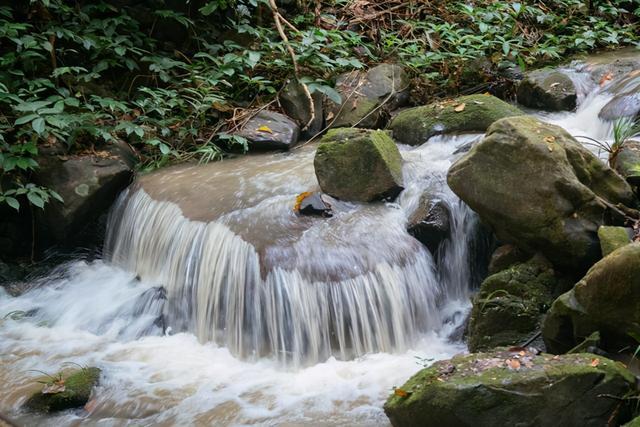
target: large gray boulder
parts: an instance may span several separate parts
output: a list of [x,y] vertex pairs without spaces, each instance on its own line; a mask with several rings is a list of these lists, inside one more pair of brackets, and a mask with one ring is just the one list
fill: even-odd
[[630,187],[620,176],[598,159],[561,128],[528,116],[500,119],[490,127],[484,140],[453,165],[448,172],[448,182],[452,190],[478,214],[484,223],[488,224],[502,241],[513,243],[529,253],[541,253],[554,264],[577,275],[584,273],[601,255],[597,231],[599,227],[615,221],[619,212],[614,206],[619,203],[632,207],[636,202]]
[[595,331],[599,331],[602,338],[602,345],[607,351],[616,352],[625,348],[635,349],[639,344],[634,337],[640,336],[640,243],[630,243],[616,250],[594,265],[582,279],[568,292],[562,295],[554,302],[545,319],[543,329],[543,337],[549,351],[559,353],[569,350]]
[[61,244],[73,243],[75,236],[102,215],[106,213],[121,191],[129,185],[133,176],[136,159],[134,153],[126,143],[120,141],[108,144],[94,152],[81,154],[67,154],[58,146],[44,150],[38,161],[40,166],[34,176],[34,181],[38,184],[56,191],[64,199],[63,203],[53,200],[42,209],[36,210],[36,237],[41,247],[45,247],[54,244]]
[[288,150],[298,144],[300,135],[300,127],[294,120],[283,114],[271,111],[267,111],[263,110],[250,119],[236,134],[247,139],[248,141],[249,150],[263,151],[272,150]]
[[326,113],[326,121],[332,128],[349,127],[355,126],[362,128],[376,129],[384,126],[389,112],[406,104],[408,100],[410,83],[408,75],[402,66],[391,64],[381,64],[366,71],[354,71],[338,76],[336,83],[336,90],[341,94],[342,104],[328,102]]
[[542,69],[533,71],[526,74],[524,79],[519,83],[517,91],[517,99],[519,103],[525,106],[550,111],[571,111],[575,109],[577,105],[577,91],[573,82],[570,77],[560,71],[553,69]]
[[393,199],[403,189],[402,170],[402,159],[397,147],[392,139],[383,131],[374,131],[351,128],[332,129],[324,136],[317,149],[314,161],[315,173],[321,188],[324,192],[332,196],[343,200],[364,202],[387,198]]
[[388,127],[393,133],[394,139],[403,144],[414,145],[421,145],[433,136],[443,134],[468,132],[484,133],[492,123],[499,119],[524,114],[519,109],[491,95],[471,95],[449,100],[439,101],[428,105],[405,110],[396,115]]
[[602,395],[623,396],[635,389],[635,377],[621,364],[605,358],[583,353],[558,356],[543,354],[538,355],[523,349],[498,349],[491,352],[456,356],[450,360],[440,361],[416,374],[390,396],[384,406],[384,410],[394,427],[493,427],[497,425],[528,427],[546,426],[587,427],[600,427],[604,425],[618,425],[628,420],[618,408],[620,402]]

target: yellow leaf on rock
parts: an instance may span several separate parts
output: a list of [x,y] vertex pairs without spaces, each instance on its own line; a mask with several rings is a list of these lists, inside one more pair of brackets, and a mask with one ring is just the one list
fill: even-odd
[[454,108],[455,113],[456,112],[461,112],[465,110],[466,104],[464,103],[462,103],[460,104]]
[[300,210],[300,207],[303,200],[312,194],[314,193],[310,192],[303,192],[296,197],[296,201],[294,207],[294,211],[297,212]]
[[514,370],[516,370],[520,369],[521,365],[519,361],[515,359],[509,359],[507,360],[506,361],[506,365],[507,363],[508,367]]
[[409,395],[409,393],[404,390],[400,388],[395,388],[394,390],[394,394],[397,396],[404,398],[407,398]]
[[267,126],[265,125],[258,127],[257,131],[262,132],[269,133],[273,134],[273,131]]

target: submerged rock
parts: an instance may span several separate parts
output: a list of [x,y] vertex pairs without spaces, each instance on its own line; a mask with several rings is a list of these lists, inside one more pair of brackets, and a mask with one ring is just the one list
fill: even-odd
[[40,247],[46,247],[56,244],[75,244],[79,232],[86,228],[101,215],[106,213],[116,198],[130,183],[134,173],[135,157],[133,152],[124,141],[107,145],[99,151],[85,154],[64,154],[60,147],[49,148],[38,160],[40,166],[34,176],[34,181],[57,192],[63,198],[64,203],[53,200],[42,210],[36,210],[36,236]]
[[437,102],[425,106],[408,109],[399,113],[389,124],[389,129],[393,131],[393,137],[402,144],[415,145],[420,145],[426,142],[430,137],[441,134],[461,132],[484,132],[496,120],[506,117],[522,115],[523,113],[517,108],[495,97],[488,95],[471,95],[449,100]]
[[614,399],[603,398],[602,395],[623,396],[635,389],[635,377],[621,364],[605,358],[583,353],[558,356],[543,354],[538,355],[520,348],[515,353],[502,348],[491,352],[457,356],[451,359],[434,363],[431,367],[421,370],[390,396],[385,404],[384,409],[394,427],[420,426],[425,427],[492,427],[498,424],[508,426],[573,426],[578,427],[607,425],[611,418],[614,423],[627,421],[618,409],[620,402]]
[[594,265],[583,278],[568,292],[562,295],[554,302],[545,319],[543,327],[543,337],[548,350],[554,353],[561,353],[569,350],[595,331],[600,331],[603,348],[608,351],[615,352],[624,348],[635,348],[639,344],[631,335],[640,336],[640,243],[631,243],[616,250]]
[[82,407],[89,401],[93,387],[98,384],[101,370],[94,367],[89,367],[80,369],[69,375],[62,381],[53,381],[45,386],[42,391],[36,393],[29,398],[26,403],[26,407],[34,411],[47,413]]
[[261,111],[250,119],[236,135],[247,138],[250,150],[287,150],[295,146],[299,142],[300,128],[296,122],[285,115],[271,111]]
[[640,115],[640,70],[636,70],[631,72],[623,78],[611,84],[607,89],[616,95],[600,110],[599,117],[603,119],[612,121],[622,117],[635,118]]
[[568,270],[577,275],[587,270],[601,255],[597,231],[599,226],[616,222],[618,213],[610,207],[618,203],[633,205],[636,201],[629,185],[616,173],[604,164],[563,129],[528,116],[501,119],[490,127],[484,140],[453,165],[448,172],[448,182],[452,190],[478,214],[483,222],[491,226],[500,240],[516,244],[528,253],[540,252],[555,265]]
[[617,172],[626,179],[629,184],[635,186],[640,186],[640,141],[626,141],[617,153],[613,161],[613,165],[612,165]]
[[470,317],[468,339],[469,350],[473,352],[490,349],[500,346],[520,345],[528,339],[538,330],[542,316],[548,309],[553,301],[552,295],[559,282],[552,267],[544,258],[537,256],[527,262],[516,264],[487,278],[482,284],[478,293],[473,300],[473,306]]
[[630,243],[631,241],[633,231],[631,228],[610,226],[601,226],[598,230],[598,235],[600,242],[602,254],[605,257],[617,249]]
[[408,221],[408,232],[427,247],[433,255],[436,253],[443,241],[449,237],[451,232],[451,215],[449,207],[446,202],[423,195],[420,200],[418,208],[411,216]]
[[402,189],[402,158],[393,140],[384,131],[371,131],[362,129],[347,128],[330,130],[322,139],[317,149],[314,161],[315,173],[321,188],[324,192],[339,199],[351,201],[370,201],[378,199],[395,198]]
[[550,111],[571,111],[575,109],[577,105],[577,92],[573,82],[567,75],[557,70],[551,69],[542,69],[527,73],[517,89],[517,99],[519,103],[525,106]]
[[384,126],[384,122],[389,112],[406,104],[409,96],[409,78],[403,67],[395,64],[381,64],[365,72],[361,71],[353,71],[339,76],[336,82],[336,87],[342,98],[342,104],[329,103],[327,107],[326,120],[331,127],[336,128],[357,126],[355,127],[375,129]]
[[330,217],[333,215],[331,205],[328,200],[325,200],[326,196],[318,192],[306,193],[300,194],[297,198],[295,209],[299,214],[310,216],[315,216]]

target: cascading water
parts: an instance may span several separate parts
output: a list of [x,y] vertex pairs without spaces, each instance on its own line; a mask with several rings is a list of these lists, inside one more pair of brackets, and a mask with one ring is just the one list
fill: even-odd
[[[446,186],[445,175],[459,148],[480,138],[476,135],[436,137],[419,147],[400,147],[404,161],[405,189],[394,203],[357,204],[335,201],[333,218],[300,217],[292,211],[297,193],[317,189],[312,163],[314,149],[311,145],[287,154],[251,156],[200,167],[175,167],[141,178],[112,209],[104,260],[71,263],[54,279],[41,279],[30,292],[14,299],[0,289],[0,409],[25,425],[348,425],[373,426],[388,425],[380,407],[393,385],[400,384],[423,364],[465,350],[463,345],[448,338],[463,320],[471,286],[477,279],[472,260],[478,223],[476,217]],[[89,412],[66,412],[46,418],[20,410],[27,396],[38,388],[35,369],[54,373],[68,362],[99,366],[104,372]],[[451,213],[451,237],[441,246],[436,258],[406,232],[407,220],[425,193],[446,203]],[[612,95],[586,83],[578,112],[540,115],[574,133],[600,139],[610,139],[611,125],[597,118],[597,113]],[[576,71],[573,77],[583,82],[584,74]]]
[[[407,351],[422,333],[439,328],[443,321],[438,307],[453,298],[463,300],[469,295],[468,236],[473,236],[474,216],[448,190],[444,181],[452,148],[477,137],[432,140],[428,150],[404,148],[406,190],[396,204],[354,204],[335,201],[332,219],[301,217],[292,211],[298,192],[318,189],[312,167],[313,149],[303,149],[297,154],[246,157],[225,163],[228,173],[219,173],[220,165],[180,168],[170,172],[171,182],[150,175],[121,198],[112,215],[106,249],[114,263],[167,288],[166,322],[175,331],[193,331],[201,342],[214,341],[230,349],[232,353],[248,359],[271,355],[294,366],[322,362],[332,355],[343,361],[369,353]],[[444,268],[438,270],[431,254],[406,232],[406,220],[427,188],[431,196],[441,198],[451,205],[452,235],[442,252]],[[204,196],[223,192],[234,196],[193,201],[183,196],[185,187]],[[276,188],[265,188],[265,175]],[[231,178],[232,171],[242,171]]]

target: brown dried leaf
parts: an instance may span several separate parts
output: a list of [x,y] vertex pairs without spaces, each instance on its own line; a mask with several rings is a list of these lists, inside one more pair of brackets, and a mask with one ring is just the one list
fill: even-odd
[[510,369],[516,370],[520,369],[521,365],[519,361],[516,359],[509,359],[505,361],[505,362]]
[[402,398],[406,398],[409,397],[410,393],[400,388],[395,388],[394,390],[394,394]]
[[48,384],[45,385],[42,390],[42,394],[56,394],[64,392],[66,389],[65,385],[64,380],[61,380]]
[[457,112],[461,112],[465,110],[466,104],[464,103],[462,103],[460,104],[454,108],[454,111]]
[[598,358],[594,358],[593,360],[592,358],[591,365],[592,367],[596,367],[600,364],[600,360]]

